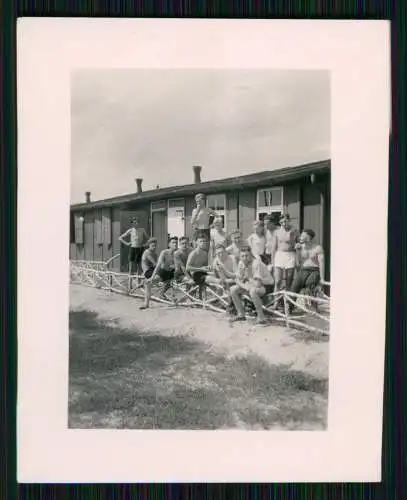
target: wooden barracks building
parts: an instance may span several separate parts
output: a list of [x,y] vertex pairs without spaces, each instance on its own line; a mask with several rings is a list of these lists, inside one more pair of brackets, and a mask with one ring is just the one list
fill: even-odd
[[288,212],[294,225],[299,229],[312,228],[316,234],[315,241],[323,245],[326,253],[327,277],[329,281],[330,255],[331,184],[330,179],[330,160],[315,163],[206,182],[201,181],[201,166],[193,166],[194,183],[186,185],[161,188],[147,191],[142,191],[142,179],[136,179],[137,188],[135,193],[97,201],[90,201],[91,192],[87,192],[85,203],[71,205],[70,260],[106,261],[119,253],[121,256],[112,262],[112,268],[118,270],[127,270],[128,247],[118,241],[119,235],[129,228],[131,217],[138,216],[141,226],[145,228],[150,235],[157,238],[159,250],[167,246],[168,235],[191,237],[192,231],[190,220],[195,203],[194,196],[201,191],[207,195],[207,205],[215,210],[223,217],[225,229],[228,233],[239,228],[246,239],[252,230],[252,224],[255,219],[262,219],[266,214]]

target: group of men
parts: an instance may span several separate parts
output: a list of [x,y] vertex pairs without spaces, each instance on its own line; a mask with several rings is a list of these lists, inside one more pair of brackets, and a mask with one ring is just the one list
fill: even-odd
[[[285,280],[285,288],[297,294],[305,287],[310,295],[314,294],[317,286],[325,283],[324,249],[313,242],[316,233],[311,229],[304,229],[301,233],[292,226],[289,214],[282,214],[278,219],[271,215],[253,223],[253,231],[245,243],[239,230],[234,232],[229,237],[223,236],[224,232],[220,225],[210,231],[210,219],[219,220],[218,215],[205,205],[205,195],[199,193],[196,197],[196,206],[193,211],[191,221],[193,232],[193,249],[186,237],[170,237],[168,247],[157,255],[157,239],[148,237],[145,230],[139,227],[137,218],[132,219],[132,227],[119,237],[120,241],[130,247],[129,257],[130,267],[134,263],[145,276],[145,301],[140,309],[148,309],[151,296],[151,284],[157,275],[164,284],[161,294],[163,299],[173,280],[181,281],[185,278],[192,279],[198,287],[220,285],[225,289],[230,300],[231,321],[245,321],[245,310],[241,295],[249,295],[256,310],[258,323],[263,324],[265,320],[263,309],[263,298],[267,293],[280,291]],[[276,301],[274,307],[282,307],[281,301]],[[146,249],[143,242],[148,239]]]

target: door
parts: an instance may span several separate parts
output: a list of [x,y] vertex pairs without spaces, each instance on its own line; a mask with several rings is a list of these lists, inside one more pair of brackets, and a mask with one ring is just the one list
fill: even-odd
[[168,235],[167,212],[167,201],[160,201],[158,202],[151,202],[151,207],[152,236],[157,239],[157,248],[158,252],[168,247],[168,241],[169,235]]
[[321,193],[320,188],[316,185],[305,185],[303,189],[303,214],[302,229],[312,229],[315,233],[314,243],[323,244],[323,232],[321,212],[322,209],[321,204]]
[[185,235],[185,206],[184,199],[174,199],[168,201],[168,235],[173,236],[180,238]]
[[[320,184],[303,186],[303,221],[302,228],[309,228],[314,230],[316,234],[314,242],[322,245],[324,249],[325,259],[325,279],[330,282],[330,241],[331,209],[330,188],[329,179]],[[329,294],[329,287],[324,291]]]

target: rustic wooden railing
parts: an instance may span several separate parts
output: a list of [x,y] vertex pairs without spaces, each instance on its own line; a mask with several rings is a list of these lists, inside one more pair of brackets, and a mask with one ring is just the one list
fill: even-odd
[[[266,313],[271,315],[277,320],[284,323],[290,328],[305,330],[328,335],[330,323],[330,297],[324,293],[322,285],[318,289],[317,296],[310,296],[303,293],[297,294],[286,290],[282,290],[268,295],[264,308]],[[116,255],[106,262],[75,260],[70,261],[70,283],[102,289],[108,291],[140,298],[144,298],[144,276],[134,275],[128,273],[113,271],[110,267],[112,263],[120,255]],[[178,285],[174,285],[190,301],[174,303],[153,295],[151,300],[183,306],[199,306],[216,311],[225,312],[226,306],[225,295],[220,291],[211,291],[207,296],[198,298],[193,295],[189,289],[184,290]],[[279,300],[283,301],[284,307],[282,311],[272,306]],[[290,306],[295,306],[296,313],[290,313]],[[246,296],[245,300],[250,303],[250,298]],[[329,287],[330,282],[323,285]]]

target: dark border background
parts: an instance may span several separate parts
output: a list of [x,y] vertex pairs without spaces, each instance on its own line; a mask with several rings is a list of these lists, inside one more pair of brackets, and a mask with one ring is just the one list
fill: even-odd
[[[157,2],[105,1],[21,1],[3,0],[0,4],[0,41],[2,70],[0,74],[0,156],[1,160],[0,179],[0,284],[1,365],[2,373],[0,412],[0,498],[10,500],[14,498],[119,498],[139,498],[218,497],[245,498],[251,493],[259,498],[352,499],[361,497],[386,499],[407,498],[403,488],[403,476],[407,477],[405,458],[406,399],[401,389],[404,375],[402,360],[406,361],[407,310],[406,279],[407,247],[406,242],[407,201],[406,186],[406,72],[406,31],[407,11],[402,1],[388,2],[344,2],[335,6],[321,1],[311,2],[291,1],[203,2],[198,0]],[[382,472],[382,484],[288,484],[124,485],[16,485],[16,463],[17,313],[16,220],[17,216],[16,99],[16,18],[28,16],[69,17],[178,17],[215,18],[370,19],[391,19],[392,81],[392,136],[390,140],[387,312]]]

